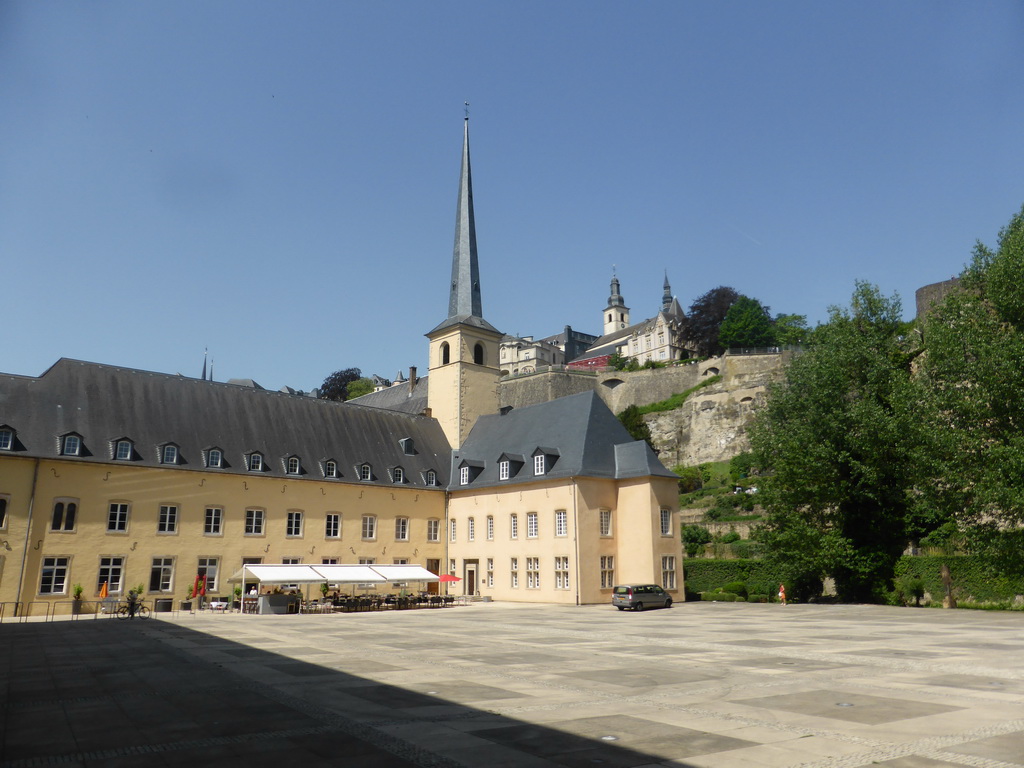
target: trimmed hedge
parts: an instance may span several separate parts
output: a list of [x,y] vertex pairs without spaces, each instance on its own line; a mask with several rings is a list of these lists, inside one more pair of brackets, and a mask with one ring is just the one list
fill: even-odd
[[[920,580],[933,601],[941,601],[945,593],[941,578],[941,567],[944,562],[949,565],[955,598],[961,601],[1011,601],[1018,595],[1024,595],[1024,575],[999,575],[994,573],[983,558],[972,556],[903,556],[896,564],[894,581],[905,584],[914,580]],[[734,582],[745,582],[748,595],[776,595],[780,581],[779,577],[770,571],[761,559],[727,559],[689,558],[684,560],[685,586],[688,593],[712,593]]]

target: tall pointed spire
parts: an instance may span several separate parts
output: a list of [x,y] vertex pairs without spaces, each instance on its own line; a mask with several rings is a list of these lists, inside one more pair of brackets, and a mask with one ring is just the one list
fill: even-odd
[[494,330],[492,326],[483,319],[473,200],[468,123],[468,108],[464,123],[464,136],[456,217],[448,313],[448,318],[433,330],[459,323],[465,323]]
[[666,269],[665,275],[662,305],[662,311],[668,311],[672,303],[672,294]]
[[202,380],[206,380],[207,374],[207,363],[208,349],[204,349],[204,359],[202,373]]
[[452,267],[452,281],[449,305],[449,317],[465,316],[482,317],[482,309],[473,202],[468,123],[468,114],[464,121],[464,137],[457,208],[456,223]]

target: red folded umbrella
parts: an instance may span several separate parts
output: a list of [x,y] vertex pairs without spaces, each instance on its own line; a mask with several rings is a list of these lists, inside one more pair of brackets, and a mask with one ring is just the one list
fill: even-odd
[[456,582],[461,580],[461,577],[454,576],[449,574],[444,574],[439,577],[439,582],[443,583],[450,582]]

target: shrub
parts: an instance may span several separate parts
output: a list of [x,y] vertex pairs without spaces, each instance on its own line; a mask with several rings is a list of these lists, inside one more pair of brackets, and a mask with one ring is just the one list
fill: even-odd
[[744,601],[744,598],[738,595],[732,593],[720,591],[700,592],[702,602],[703,601],[732,602],[740,602]]
[[719,541],[724,544],[730,544],[739,541],[741,538],[739,534],[735,531],[731,531],[727,533],[722,535]]
[[748,593],[745,583],[741,581],[735,581],[727,584],[721,588],[723,592],[731,593],[746,598]]
[[694,557],[703,550],[705,544],[710,543],[712,539],[710,532],[702,526],[696,525],[688,525],[683,528],[682,535],[682,539],[688,557]]

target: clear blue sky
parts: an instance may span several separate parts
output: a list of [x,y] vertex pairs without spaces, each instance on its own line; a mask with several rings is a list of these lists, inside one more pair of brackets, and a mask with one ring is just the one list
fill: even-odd
[[916,288],[958,274],[978,238],[989,244],[1024,201],[1024,4],[1018,1],[911,2],[546,2],[79,2],[0,2],[0,261],[4,283],[0,371],[37,376],[61,356],[198,377],[208,346],[218,379],[251,377],[266,387],[312,388],[334,369],[353,366],[389,377],[413,364],[426,372],[426,332],[446,317],[463,110],[470,100],[474,183],[484,316],[503,332],[544,336],[572,327],[597,333],[614,263],[634,319],[650,317],[659,306],[665,269],[683,307],[714,286],[729,285],[779,311],[823,321],[829,305],[847,303],[857,278],[901,294],[909,318]]

